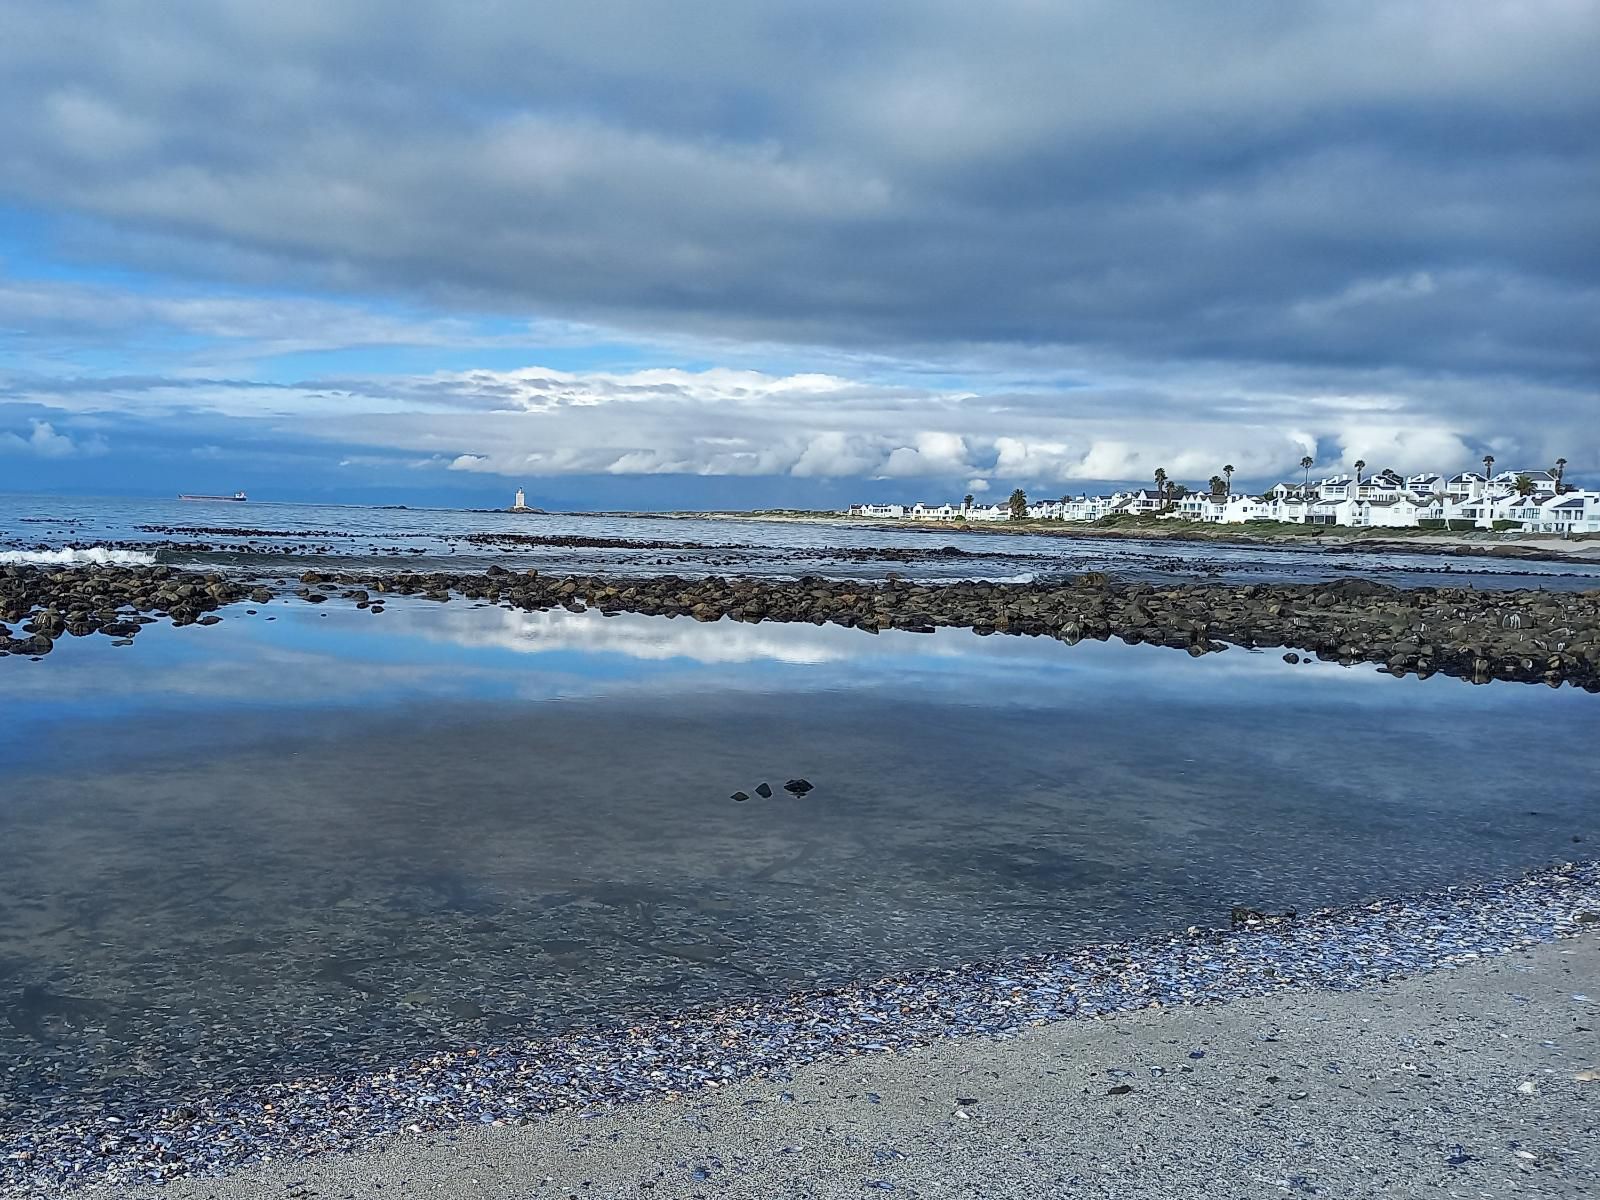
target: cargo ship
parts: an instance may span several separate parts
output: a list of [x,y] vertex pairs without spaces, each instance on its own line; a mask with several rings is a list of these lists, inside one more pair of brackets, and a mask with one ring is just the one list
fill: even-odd
[[229,495],[180,494],[178,498],[184,501],[210,501],[243,502],[247,500],[246,492],[239,491]]

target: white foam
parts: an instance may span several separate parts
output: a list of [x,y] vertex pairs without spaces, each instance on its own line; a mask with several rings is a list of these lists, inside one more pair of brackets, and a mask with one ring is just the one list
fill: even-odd
[[113,565],[128,566],[153,564],[156,560],[154,552],[114,549],[97,546],[43,551],[0,551],[0,565]]

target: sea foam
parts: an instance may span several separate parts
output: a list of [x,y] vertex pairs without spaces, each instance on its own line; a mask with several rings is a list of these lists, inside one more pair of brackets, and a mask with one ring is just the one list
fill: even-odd
[[0,565],[35,565],[39,566],[106,565],[132,566],[153,564],[156,560],[154,552],[116,549],[95,546],[91,547],[38,551],[14,551],[0,550]]

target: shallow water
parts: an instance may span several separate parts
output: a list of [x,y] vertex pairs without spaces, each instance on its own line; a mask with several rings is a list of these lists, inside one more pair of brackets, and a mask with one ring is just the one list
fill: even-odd
[[[187,503],[171,500],[68,498],[0,493],[0,566],[11,556],[51,562],[69,547],[132,546],[141,557],[187,567],[279,573],[304,570],[306,557],[337,558],[342,566],[359,570],[480,571],[493,562],[516,569],[640,575],[716,573],[792,577],[809,573],[839,578],[881,579],[891,572],[918,580],[992,579],[1025,580],[1099,571],[1137,579],[1307,581],[1366,575],[1399,586],[1468,585],[1479,587],[1573,589],[1600,587],[1600,563],[1523,561],[1421,554],[1378,554],[1335,548],[962,533],[959,529],[920,531],[874,526],[619,515],[531,514],[272,503]],[[477,535],[597,539],[636,543],[668,543],[665,547],[484,543],[468,540]],[[910,561],[891,552],[910,551]]]
[[[39,1119],[97,1103],[171,1097],[265,1074],[351,1067],[427,1050],[909,968],[1225,921],[1231,904],[1304,909],[1494,877],[1579,853],[1600,838],[1591,754],[1600,712],[1580,691],[1409,679],[1234,650],[1196,660],[1161,649],[942,632],[869,634],[842,628],[507,610],[398,600],[383,615],[283,599],[209,629],[148,626],[133,648],[67,638],[46,662],[0,661],[0,1067],[7,1079],[0,1119]],[[772,800],[731,801],[765,779],[778,789]],[[804,800],[780,790],[792,775],[817,785]]]

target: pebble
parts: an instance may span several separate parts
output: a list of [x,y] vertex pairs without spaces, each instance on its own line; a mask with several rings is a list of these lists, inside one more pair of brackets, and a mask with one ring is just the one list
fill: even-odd
[[351,1149],[366,1139],[407,1131],[424,1135],[472,1125],[525,1123],[547,1113],[595,1111],[619,1103],[692,1094],[740,1077],[781,1077],[800,1064],[906,1049],[949,1037],[1004,1037],[1031,1025],[1314,988],[1351,990],[1579,934],[1578,913],[1600,908],[1600,862],[1548,868],[1499,885],[1471,885],[1423,896],[1316,912],[1276,926],[1192,932],[898,975],[831,989],[725,1005],[602,1030],[427,1054],[376,1072],[310,1077],[238,1087],[158,1110],[98,1114],[34,1128],[12,1128],[0,1166],[0,1194],[99,1183],[114,1187],[217,1173],[254,1163]]

